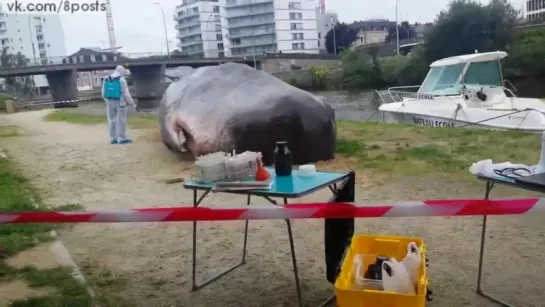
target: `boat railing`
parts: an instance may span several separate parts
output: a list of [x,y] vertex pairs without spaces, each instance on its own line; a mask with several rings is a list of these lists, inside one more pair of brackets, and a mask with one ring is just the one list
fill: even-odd
[[380,99],[382,103],[402,102],[405,98],[420,99],[433,99],[435,95],[431,94],[419,93],[417,92],[420,86],[400,86],[396,87],[392,87],[387,90],[381,90],[383,91],[375,90]]
[[[503,82],[503,87],[508,90],[512,93],[516,92],[517,90],[516,88],[510,80],[506,79],[504,79]],[[507,87],[508,85],[509,87],[509,88]]]

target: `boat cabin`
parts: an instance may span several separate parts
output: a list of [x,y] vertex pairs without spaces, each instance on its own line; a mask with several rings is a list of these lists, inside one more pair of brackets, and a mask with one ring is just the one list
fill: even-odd
[[442,59],[434,62],[430,65],[430,69],[424,81],[420,87],[418,93],[444,96],[461,95],[464,88],[495,88],[503,92],[503,79],[500,60],[507,56],[507,52],[497,51],[496,52],[478,53],[458,56]]

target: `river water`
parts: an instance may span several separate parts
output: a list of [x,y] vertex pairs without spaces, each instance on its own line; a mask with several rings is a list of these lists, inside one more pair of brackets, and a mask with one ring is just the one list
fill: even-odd
[[[336,119],[344,120],[393,122],[389,116],[377,110],[380,105],[380,100],[375,92],[361,92],[330,91],[326,92],[318,92],[314,94],[324,97],[327,102],[332,106],[335,111]],[[103,101],[97,101],[73,110],[76,112],[83,112],[88,114],[105,115],[105,107]],[[154,113],[159,104],[159,100],[145,100],[143,101],[137,101],[138,106],[144,111],[139,114],[146,113]],[[132,107],[129,112],[132,116],[137,114]]]

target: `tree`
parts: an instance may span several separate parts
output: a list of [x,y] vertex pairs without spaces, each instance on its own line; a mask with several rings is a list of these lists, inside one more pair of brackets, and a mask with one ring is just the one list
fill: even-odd
[[[35,86],[33,76],[24,76],[20,77],[5,77],[5,91],[14,93],[16,94],[31,95]],[[7,48],[4,48],[0,56],[0,67],[5,68],[23,67],[28,66],[30,61],[20,52],[13,54],[9,53]]]
[[338,23],[326,34],[325,39],[325,43],[327,52],[331,54],[335,54],[335,49],[334,45],[336,45],[337,54],[340,54],[343,49],[348,49],[351,44],[356,40],[357,36],[357,31],[348,26],[346,23]]
[[[414,29],[409,23],[408,21],[403,21],[401,24],[397,25],[397,26],[399,33],[399,41],[407,39],[416,38],[417,34]],[[395,41],[397,40],[396,26],[392,26],[388,28],[388,33],[386,37],[386,42]]]
[[513,29],[516,23],[518,13],[507,0],[492,0],[485,6],[471,0],[455,0],[449,4],[448,9],[440,13],[436,19],[435,26],[427,33],[424,46],[427,60],[431,62],[446,57],[474,53],[476,49],[480,52],[493,51],[504,49],[513,36]]
[[509,77],[539,77],[544,75],[545,71],[545,64],[543,60],[545,57],[545,28],[530,28],[520,32],[512,43],[509,44],[508,49],[510,56],[506,58],[505,65],[505,74]]

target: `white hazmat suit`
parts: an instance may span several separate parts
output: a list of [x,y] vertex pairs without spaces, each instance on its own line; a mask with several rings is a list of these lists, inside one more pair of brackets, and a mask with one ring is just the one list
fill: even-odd
[[126,74],[126,69],[119,64],[111,75],[112,78],[120,77],[121,91],[121,98],[117,100],[108,99],[104,97],[104,86],[102,89],[102,96],[107,105],[107,115],[109,134],[111,140],[111,144],[124,143],[130,143],[133,141],[126,137],[127,105],[128,104],[136,108],[136,105],[129,91],[127,83],[124,77]]

